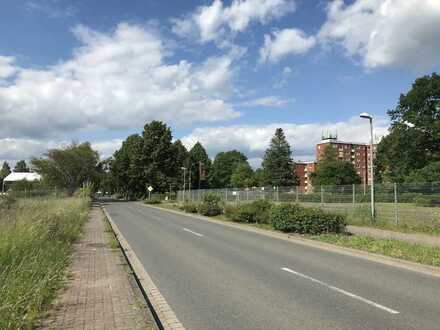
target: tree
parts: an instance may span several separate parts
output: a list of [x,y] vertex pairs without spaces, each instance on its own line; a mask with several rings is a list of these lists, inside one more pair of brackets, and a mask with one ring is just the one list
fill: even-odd
[[144,126],[144,130],[142,134],[143,142],[142,158],[144,181],[145,179],[145,193],[147,190],[147,186],[150,185],[154,188],[156,192],[163,192],[168,191],[170,187],[175,181],[180,172],[175,160],[175,147],[173,147],[171,130],[167,125],[159,121],[153,121]]
[[14,168],[14,172],[30,172],[30,170],[25,161],[26,160],[21,160],[17,162]]
[[209,181],[210,187],[215,188],[223,188],[232,186],[231,182],[231,178],[232,174],[239,164],[245,162],[247,163],[247,157],[242,153],[236,150],[231,151],[223,152],[218,153],[215,158],[213,163],[211,169],[209,176]]
[[121,148],[114,153],[113,158],[110,164],[110,170],[117,191],[127,199],[131,199],[136,197],[140,197],[145,194],[145,181],[143,171],[142,155],[143,145],[143,138],[137,134],[132,134],[122,144]]
[[251,187],[255,185],[254,171],[253,171],[251,167],[247,161],[238,164],[235,168],[231,176],[231,186],[239,188]]
[[4,184],[3,183],[3,179],[8,176],[11,172],[9,164],[5,161],[4,160],[2,167],[0,171],[0,185]]
[[291,157],[292,153],[283,131],[281,128],[277,128],[268,148],[265,153],[262,165],[264,173],[265,185],[278,186],[288,186],[297,184],[298,180],[294,172],[294,165]]
[[191,188],[207,188],[207,179],[209,175],[211,165],[211,161],[208,156],[205,149],[200,142],[197,142],[192,148],[189,152],[188,169],[189,170],[188,174],[191,178]]
[[254,182],[255,186],[261,187],[265,185],[265,181],[264,170],[261,168],[259,168],[255,170],[254,175]]
[[390,134],[382,139],[378,146],[377,151],[376,165],[378,178],[386,181],[403,182],[408,175],[415,170],[423,168],[433,162],[440,160],[440,76],[434,73],[430,76],[426,76],[416,79],[408,93],[400,95],[399,102],[395,109],[388,111],[391,121]]
[[186,148],[182,143],[180,140],[176,140],[173,144],[175,158],[176,168],[177,170],[174,183],[173,185],[174,189],[182,189],[183,187],[183,173],[181,169],[183,167],[188,168],[189,166],[188,157],[189,159],[189,154]]
[[93,184],[97,184],[98,178],[97,166],[99,161],[99,156],[97,152],[92,149],[90,143],[87,142],[79,144],[74,143],[61,149],[52,149],[48,151],[45,158],[36,158],[32,159],[32,164],[36,171],[43,176],[43,179],[49,184],[58,187],[68,189],[69,192],[72,193],[86,183]]
[[423,183],[440,182],[440,161],[436,161],[438,162],[433,162],[426,166],[420,169],[412,171],[408,176],[407,176],[405,181],[408,183]]
[[315,186],[339,185],[360,184],[361,182],[361,178],[357,173],[352,163],[342,160],[337,160],[337,153],[335,148],[331,145],[330,145],[325,148],[322,160],[318,164],[315,172],[311,174],[312,183],[314,187]]

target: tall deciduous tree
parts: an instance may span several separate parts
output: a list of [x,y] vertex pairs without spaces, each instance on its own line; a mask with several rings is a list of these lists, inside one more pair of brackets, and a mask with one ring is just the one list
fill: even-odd
[[30,170],[25,161],[26,160],[21,160],[17,162],[14,168],[14,172],[30,172]]
[[43,179],[50,184],[59,187],[68,189],[72,193],[79,188],[85,183],[97,183],[98,179],[97,167],[99,160],[99,156],[97,152],[92,149],[89,142],[78,144],[74,143],[61,149],[52,149],[48,151],[44,158],[33,158],[32,164],[36,171],[43,176]]
[[383,138],[379,144],[377,150],[376,166],[378,177],[386,181],[392,181],[401,182],[405,181],[406,176],[415,170],[423,168],[433,162],[440,160],[440,76],[434,73],[430,76],[425,76],[416,80],[407,94],[401,94],[398,105],[395,109],[388,111],[391,121],[390,134]]
[[180,140],[176,140],[173,144],[174,152],[175,156],[176,170],[175,183],[173,186],[174,189],[182,189],[183,187],[183,174],[182,167],[188,168],[189,160],[189,154],[186,148],[182,143]]
[[264,172],[265,184],[273,186],[287,186],[296,185],[298,181],[294,171],[294,166],[292,158],[292,154],[289,143],[287,141],[282,128],[277,128],[269,146],[269,147],[266,151],[263,159],[262,166]]
[[172,142],[172,138],[171,129],[165,124],[159,121],[153,121],[145,126],[142,134],[143,140],[142,160],[143,166],[143,172],[146,182],[146,186],[150,185],[156,190],[154,191],[164,192],[169,190],[171,185],[175,182],[175,179],[178,174],[178,166],[175,160],[175,149]]
[[239,188],[251,187],[255,185],[254,171],[253,170],[247,161],[243,161],[245,162],[242,162],[237,165],[232,173],[231,178],[231,186]]
[[197,142],[191,149],[189,152],[189,157],[188,164],[189,174],[191,178],[191,184],[192,188],[207,188],[208,184],[207,180],[209,175],[211,165],[211,161],[208,156],[205,149],[200,142]]
[[215,158],[213,162],[209,176],[209,184],[211,188],[223,188],[232,186],[231,179],[232,174],[237,167],[241,163],[247,163],[247,157],[242,153],[236,150],[231,151],[223,152],[218,153]]
[[324,154],[322,159],[318,164],[315,172],[311,174],[312,182],[314,186],[340,185],[359,184],[361,183],[361,178],[357,173],[352,163],[338,159],[336,149],[332,145],[328,145],[324,151]]

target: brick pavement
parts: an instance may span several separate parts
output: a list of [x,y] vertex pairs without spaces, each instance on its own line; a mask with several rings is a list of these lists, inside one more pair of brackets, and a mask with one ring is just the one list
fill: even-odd
[[119,249],[111,249],[108,244],[112,234],[106,230],[107,228],[102,211],[99,207],[95,206],[91,209],[89,221],[85,224],[83,234],[79,242],[75,245],[72,263],[68,269],[72,275],[66,284],[66,288],[61,291],[53,307],[48,316],[43,322],[42,329],[155,329],[152,319],[136,285],[123,256]]

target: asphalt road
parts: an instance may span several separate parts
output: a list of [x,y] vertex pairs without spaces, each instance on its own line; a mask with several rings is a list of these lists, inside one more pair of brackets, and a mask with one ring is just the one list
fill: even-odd
[[136,203],[108,203],[105,207],[132,247],[157,286],[186,329],[440,329],[440,280],[434,277],[332,252],[293,243],[147,207]]

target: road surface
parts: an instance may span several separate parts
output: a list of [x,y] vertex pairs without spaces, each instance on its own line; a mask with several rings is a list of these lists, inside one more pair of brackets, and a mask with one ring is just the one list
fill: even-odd
[[132,202],[109,202],[105,207],[132,247],[157,286],[186,329],[440,329],[440,282],[438,278],[316,248],[309,247],[196,219],[189,217],[151,208]]

